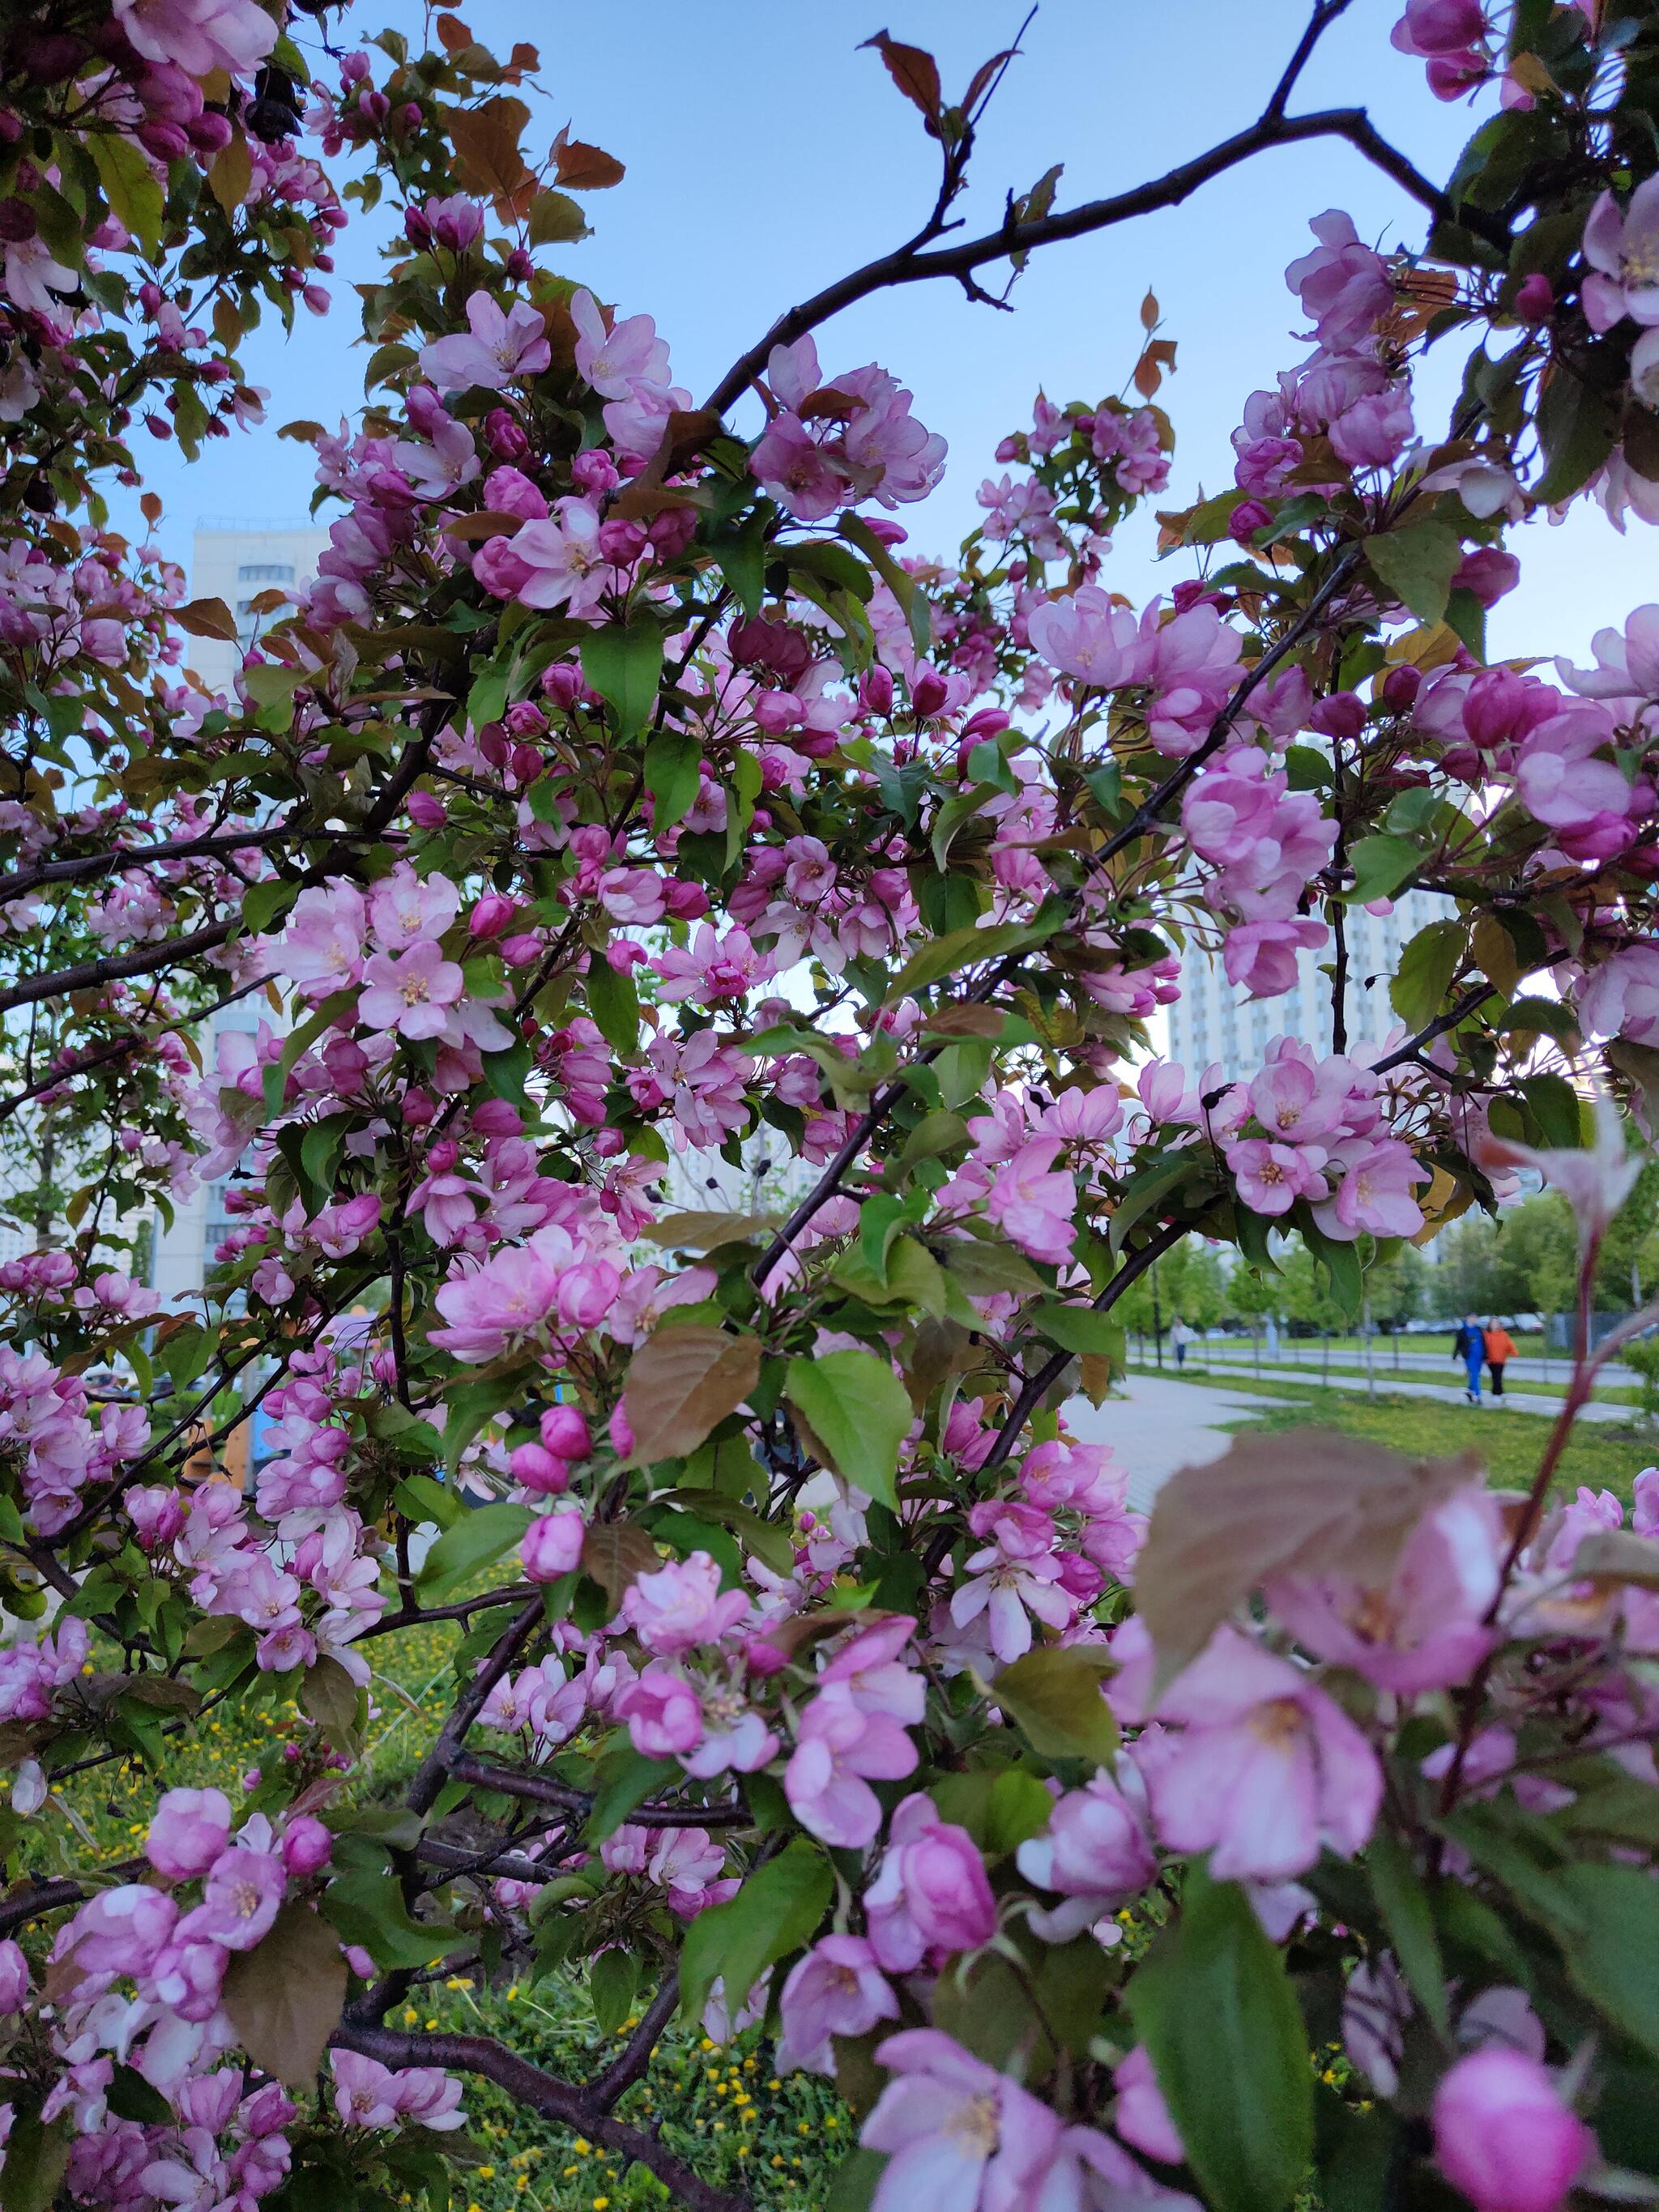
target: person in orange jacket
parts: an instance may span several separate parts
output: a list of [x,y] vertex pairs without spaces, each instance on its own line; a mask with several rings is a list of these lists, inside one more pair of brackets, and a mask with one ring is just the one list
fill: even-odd
[[1504,1370],[1507,1362],[1516,1356],[1516,1347],[1509,1333],[1494,1319],[1490,1319],[1483,1333],[1486,1356],[1494,1398],[1502,1398]]

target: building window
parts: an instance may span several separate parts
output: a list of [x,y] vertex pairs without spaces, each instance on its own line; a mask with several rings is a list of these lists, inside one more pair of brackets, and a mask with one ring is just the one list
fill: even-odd
[[293,564],[278,562],[264,563],[255,562],[240,565],[238,572],[238,581],[243,583],[289,584],[294,581],[296,572]]

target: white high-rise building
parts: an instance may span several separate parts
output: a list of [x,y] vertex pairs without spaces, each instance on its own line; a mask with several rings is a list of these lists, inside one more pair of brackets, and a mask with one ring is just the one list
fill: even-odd
[[[1227,980],[1220,959],[1189,942],[1182,958],[1180,999],[1168,1008],[1169,1055],[1195,1073],[1217,1061],[1226,1078],[1252,1073],[1261,1066],[1269,1039],[1282,1035],[1297,1038],[1324,1055],[1333,1049],[1331,978],[1320,969],[1334,957],[1329,939],[1322,948],[1298,954],[1297,985],[1289,994],[1272,999],[1251,1000]],[[1449,902],[1437,895],[1413,890],[1400,894],[1388,915],[1371,915],[1362,906],[1347,910],[1348,981],[1346,994],[1347,1042],[1381,1041],[1397,1023],[1388,994],[1402,949],[1424,927],[1449,916]]]
[[291,591],[311,580],[329,537],[326,527],[310,521],[259,522],[204,518],[197,523],[191,565],[191,597],[221,600],[234,615],[239,633],[237,644],[216,639],[191,638],[187,659],[210,690],[228,692],[246,653],[262,629],[278,617],[279,611],[257,614],[253,608],[263,592]]

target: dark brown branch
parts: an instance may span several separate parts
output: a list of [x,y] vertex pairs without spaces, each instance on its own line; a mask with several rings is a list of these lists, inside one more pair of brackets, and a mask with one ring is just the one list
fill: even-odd
[[[993,1470],[1006,1462],[1030,1413],[1076,1355],[1064,1349],[1055,1351],[1028,1377],[1001,1423],[994,1443],[981,1466],[983,1472]],[[1091,1303],[1092,1310],[1105,1313],[1142,1273],[1192,1229],[1192,1223],[1181,1220],[1168,1224],[1126,1259],[1103,1290]]]
[[477,1674],[472,1678],[418,1770],[405,1798],[409,1809],[420,1815],[428,1812],[447,1783],[466,1734],[495,1686],[501,1680],[544,1617],[540,1594],[520,1611],[502,1634]]
[[490,2038],[445,2033],[408,2033],[353,2022],[343,2024],[331,2039],[336,2046],[355,2050],[390,2067],[435,2067],[477,2075],[500,2087],[519,2104],[581,2134],[622,2157],[642,2164],[694,2212],[748,2212],[749,2198],[714,2188],[650,2134],[618,2121],[590,2102],[582,2090],[538,2069]]
[[678,2008],[679,1991],[677,1971],[670,1970],[619,2057],[586,2087],[585,2096],[596,2109],[608,2114],[625,2094],[646,2075],[657,2045]]
[[224,831],[170,842],[109,848],[98,853],[50,862],[0,879],[0,903],[8,902],[39,887],[56,883],[82,881],[103,872],[131,866],[145,867],[159,863],[263,847],[313,833],[284,825],[237,831]]
[[44,1000],[65,996],[78,991],[100,988],[110,982],[160,972],[224,944],[240,925],[240,915],[236,915],[165,942],[144,944],[130,951],[36,976],[0,990],[0,1012]]
[[1387,1056],[1375,1063],[1373,1073],[1383,1073],[1415,1058],[1424,1046],[1459,1024],[1471,1012],[1495,994],[1496,987],[1487,981],[1472,988],[1443,1013]]
[[781,316],[764,337],[729,368],[704,404],[722,413],[761,372],[774,345],[788,345],[847,307],[882,289],[942,277],[958,281],[982,265],[1108,228],[1182,202],[1200,187],[1272,148],[1322,139],[1344,140],[1440,221],[1455,221],[1507,244],[1508,232],[1500,222],[1452,204],[1444,193],[1376,132],[1364,108],[1333,109],[1291,118],[1270,107],[1255,124],[1160,176],[1115,195],[1022,223],[1011,218],[984,236],[921,252],[913,240],[838,280]]
[[[448,1773],[458,1782],[586,1816],[592,1809],[593,1796],[548,1776],[528,1770],[504,1766],[462,1752],[451,1761]],[[626,1817],[632,1826],[659,1828],[738,1828],[752,1826],[755,1815],[744,1806],[705,1806],[647,1802],[635,1808]]]

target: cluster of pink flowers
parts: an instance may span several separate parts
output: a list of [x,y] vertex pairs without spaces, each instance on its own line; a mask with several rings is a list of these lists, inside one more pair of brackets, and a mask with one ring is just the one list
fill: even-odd
[[1235,744],[1229,748],[1188,785],[1182,799],[1182,823],[1192,851],[1214,870],[1206,879],[1205,901],[1227,924],[1223,957],[1228,979],[1257,998],[1278,995],[1295,988],[1298,952],[1322,945],[1328,933],[1325,925],[1297,913],[1310,882],[1329,861],[1336,832],[1312,793],[1291,791],[1288,775],[1257,747]]
[[946,449],[945,439],[927,430],[910,412],[912,395],[885,371],[872,365],[823,380],[813,338],[807,336],[787,346],[775,346],[768,360],[767,379],[776,409],[753,453],[750,467],[763,489],[799,520],[818,521],[838,508],[873,498],[886,507],[923,498],[943,473]]
[[1148,738],[1158,750],[1179,758],[1197,749],[1238,678],[1241,645],[1212,603],[1200,597],[1164,617],[1158,602],[1151,604],[1139,620],[1097,585],[1085,584],[1067,598],[1048,600],[1031,613],[1028,625],[1031,645],[1045,661],[1079,686],[1115,691],[1133,687],[1143,695]]
[[1363,1065],[1341,1054],[1321,1060],[1301,1041],[1281,1037],[1270,1043],[1265,1066],[1249,1083],[1231,1085],[1206,1111],[1206,1126],[1223,1150],[1242,1200],[1258,1215],[1281,1219],[1298,1200],[1306,1200],[1320,1231],[1338,1242],[1352,1242],[1363,1232],[1382,1237],[1413,1236],[1423,1226],[1423,1214],[1412,1193],[1427,1176],[1409,1145],[1388,1133],[1381,1085]]

